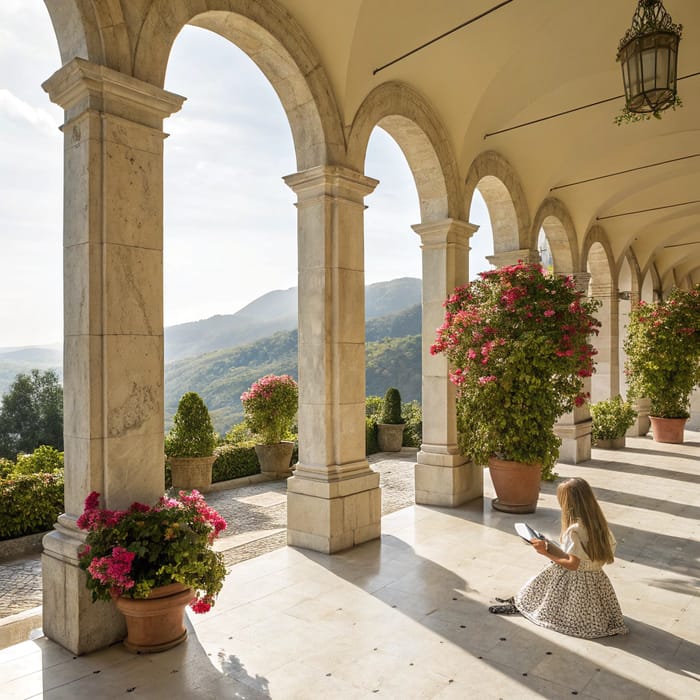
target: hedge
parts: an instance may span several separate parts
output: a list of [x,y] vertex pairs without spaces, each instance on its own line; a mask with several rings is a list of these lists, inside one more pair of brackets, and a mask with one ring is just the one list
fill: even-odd
[[0,501],[2,505],[0,512],[0,539],[9,539],[50,530],[64,509],[64,478],[61,472],[22,475],[0,480]]
[[212,470],[212,482],[217,482],[229,480],[260,473],[260,468],[255,451],[254,447],[225,444],[215,449],[216,460],[213,465]]

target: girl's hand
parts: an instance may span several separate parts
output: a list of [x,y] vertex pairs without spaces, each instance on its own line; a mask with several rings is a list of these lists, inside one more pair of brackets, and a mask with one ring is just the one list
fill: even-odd
[[542,555],[546,555],[547,549],[547,544],[546,540],[540,539],[532,539],[530,541],[537,553]]

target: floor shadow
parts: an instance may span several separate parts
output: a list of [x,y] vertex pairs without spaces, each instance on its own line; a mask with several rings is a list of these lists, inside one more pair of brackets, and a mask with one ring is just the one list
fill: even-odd
[[700,506],[692,505],[630,493],[615,491],[599,487],[595,487],[595,492],[598,500],[605,502],[645,509],[656,512],[660,511],[671,515],[688,518],[692,520],[700,520]]
[[[450,570],[415,553],[414,549],[402,540],[390,535],[382,535],[381,542],[366,543],[346,554],[327,555],[306,550],[297,550],[315,562],[451,643],[521,686],[524,694],[542,691],[543,684],[549,689],[544,697],[563,697],[582,693],[600,670],[599,664],[525,627],[514,626],[509,618],[490,614],[485,605],[469,596],[475,591],[468,581]],[[624,688],[628,697],[648,697],[649,688],[611,667],[606,670],[607,682]],[[408,572],[405,580],[393,577],[382,585],[382,569],[387,569],[387,561]],[[423,664],[422,673],[434,672],[426,658],[406,659],[413,665]],[[654,697],[671,700],[668,696],[658,693]],[[382,651],[380,640],[374,651]],[[363,563],[359,566],[348,556]]]
[[[606,461],[595,459],[591,459],[582,464],[587,468],[591,468],[625,473],[664,478],[696,484],[700,484],[700,474],[695,473],[683,472],[669,469],[612,461]],[[697,467],[697,459],[689,459],[695,469]]]
[[172,649],[156,654],[131,654],[119,643],[97,652],[78,657],[72,655],[45,637],[35,640],[42,653],[42,691],[38,696],[48,700],[54,698],[102,698],[133,697],[165,699],[210,700],[214,698],[233,698],[244,700],[269,700],[268,683],[264,677],[248,675],[235,656],[220,657],[222,671],[218,670],[200,643],[190,622],[186,617],[188,636],[187,641]]

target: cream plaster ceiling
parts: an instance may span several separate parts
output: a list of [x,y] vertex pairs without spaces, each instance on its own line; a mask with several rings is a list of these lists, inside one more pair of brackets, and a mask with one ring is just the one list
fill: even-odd
[[[581,251],[586,232],[598,222],[609,238],[617,266],[630,245],[643,272],[653,260],[666,287],[685,274],[700,282],[700,203],[598,221],[598,217],[700,199],[700,157],[549,192],[551,187],[659,161],[700,153],[700,75],[678,82],[683,108],[665,114],[663,119],[618,126],[612,121],[624,102],[611,102],[485,139],[484,134],[622,94],[621,72],[615,58],[618,42],[631,22],[637,0],[517,0],[373,76],[374,69],[499,3],[495,0],[442,1],[408,0],[325,1],[287,0],[283,2],[314,43],[331,82],[344,124],[348,126],[367,93],[385,81],[399,81],[409,85],[430,102],[445,126],[463,178],[479,152],[495,149],[511,163],[522,183],[531,219],[544,199],[556,195],[571,212]],[[696,0],[665,0],[665,6],[675,21],[683,24],[678,76],[700,72],[700,2]]]

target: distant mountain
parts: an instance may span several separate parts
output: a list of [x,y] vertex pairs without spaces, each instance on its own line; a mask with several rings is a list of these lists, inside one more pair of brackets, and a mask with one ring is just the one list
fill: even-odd
[[59,345],[46,347],[32,346],[26,347],[0,348],[0,396],[6,393],[18,374],[27,373],[32,369],[55,369],[62,379],[62,352]]
[[[277,332],[291,330],[297,327],[297,316],[298,290],[296,286],[286,290],[276,290],[263,295],[234,314],[214,316],[203,320],[173,326],[165,328],[165,363],[188,357],[194,357],[210,352],[249,343],[272,335]],[[365,314],[367,320],[396,313],[421,302],[421,280],[416,278],[401,278],[373,284],[365,288]]]
[[[195,391],[201,395],[208,407],[217,431],[223,433],[244,418],[239,396],[257,379],[269,373],[290,375],[298,379],[297,351],[298,347],[298,334],[295,330],[281,332],[245,345],[168,363],[165,368],[165,404],[166,428],[169,428],[180,397],[187,391]],[[420,304],[397,313],[377,318],[368,323],[366,354],[366,395],[383,395],[389,386],[396,386],[400,390],[403,401],[420,400],[421,387]],[[417,329],[418,333],[404,333]]]

